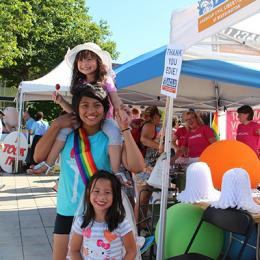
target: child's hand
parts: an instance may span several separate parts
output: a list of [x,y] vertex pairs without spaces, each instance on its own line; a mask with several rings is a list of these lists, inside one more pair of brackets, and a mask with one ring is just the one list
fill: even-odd
[[56,91],[55,90],[52,94],[52,98],[54,102],[60,105],[64,102],[64,99],[60,93]]

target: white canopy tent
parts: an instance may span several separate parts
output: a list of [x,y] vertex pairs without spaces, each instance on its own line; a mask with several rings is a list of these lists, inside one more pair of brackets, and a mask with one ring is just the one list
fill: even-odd
[[67,96],[69,95],[69,88],[71,80],[72,73],[71,69],[64,60],[60,64],[47,74],[42,77],[35,80],[29,81],[22,81],[19,86],[18,93],[19,96],[22,96],[22,101],[37,100],[51,100],[52,94],[55,90],[56,83],[61,87],[59,91],[62,95]]

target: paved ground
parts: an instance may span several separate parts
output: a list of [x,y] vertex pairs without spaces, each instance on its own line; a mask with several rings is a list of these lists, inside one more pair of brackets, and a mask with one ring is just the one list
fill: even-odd
[[58,176],[30,176],[21,174],[17,175],[5,175],[0,177],[0,187],[2,182],[6,186],[0,190],[0,260],[45,260],[51,259],[52,251],[52,233],[55,219],[56,193],[51,190]]
[[[52,189],[58,176],[31,176],[23,174],[6,174],[0,173],[0,188],[2,184],[6,185],[0,190],[0,260],[48,260],[52,259],[52,235],[56,213],[56,193]],[[149,257],[144,255],[142,259],[149,259]]]

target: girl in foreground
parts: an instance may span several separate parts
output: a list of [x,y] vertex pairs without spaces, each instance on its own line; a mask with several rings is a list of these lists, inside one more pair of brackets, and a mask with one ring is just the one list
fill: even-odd
[[136,255],[136,245],[133,233],[130,225],[125,216],[125,210],[122,203],[121,190],[121,184],[115,176],[105,171],[98,171],[90,180],[90,181],[85,194],[85,206],[84,215],[80,217],[77,217],[72,227],[72,236],[70,242],[70,255],[72,260],[85,259],[93,259],[97,260],[110,259],[134,259]]

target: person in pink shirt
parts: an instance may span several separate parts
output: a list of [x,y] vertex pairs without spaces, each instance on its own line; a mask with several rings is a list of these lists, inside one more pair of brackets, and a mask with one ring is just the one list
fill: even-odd
[[[175,163],[186,164],[187,155],[185,155],[183,150],[182,147],[184,146],[185,142],[185,138],[188,132],[188,128],[187,125],[183,125],[179,127],[178,127],[176,131],[173,133],[172,140],[172,144],[175,149],[176,152],[175,155],[178,159]],[[184,121],[185,114],[184,112],[182,116],[182,117]]]
[[196,162],[199,158],[203,151],[212,143],[216,141],[216,139],[213,131],[209,126],[205,125],[204,124],[201,118],[196,112],[192,111],[188,111],[185,115],[185,121],[189,129],[189,130],[185,138],[184,147],[184,149],[187,154],[189,159],[189,163]]
[[245,106],[242,106],[237,109],[238,116],[238,120],[242,123],[238,125],[237,132],[236,140],[237,140],[246,144],[252,148],[256,153],[259,157],[259,146],[260,126],[257,122],[251,121],[253,120],[254,112],[252,108],[248,105],[243,105]]
[[[198,161],[200,156],[204,150],[206,148],[212,143],[216,141],[216,138],[213,131],[209,126],[205,125],[204,125],[203,121],[199,115],[194,111],[187,111],[184,116],[184,120],[186,123],[188,130],[184,140],[183,141],[182,148],[183,152],[188,158],[188,164]],[[172,158],[171,162],[174,163],[175,162],[177,158],[175,157],[176,158]]]

